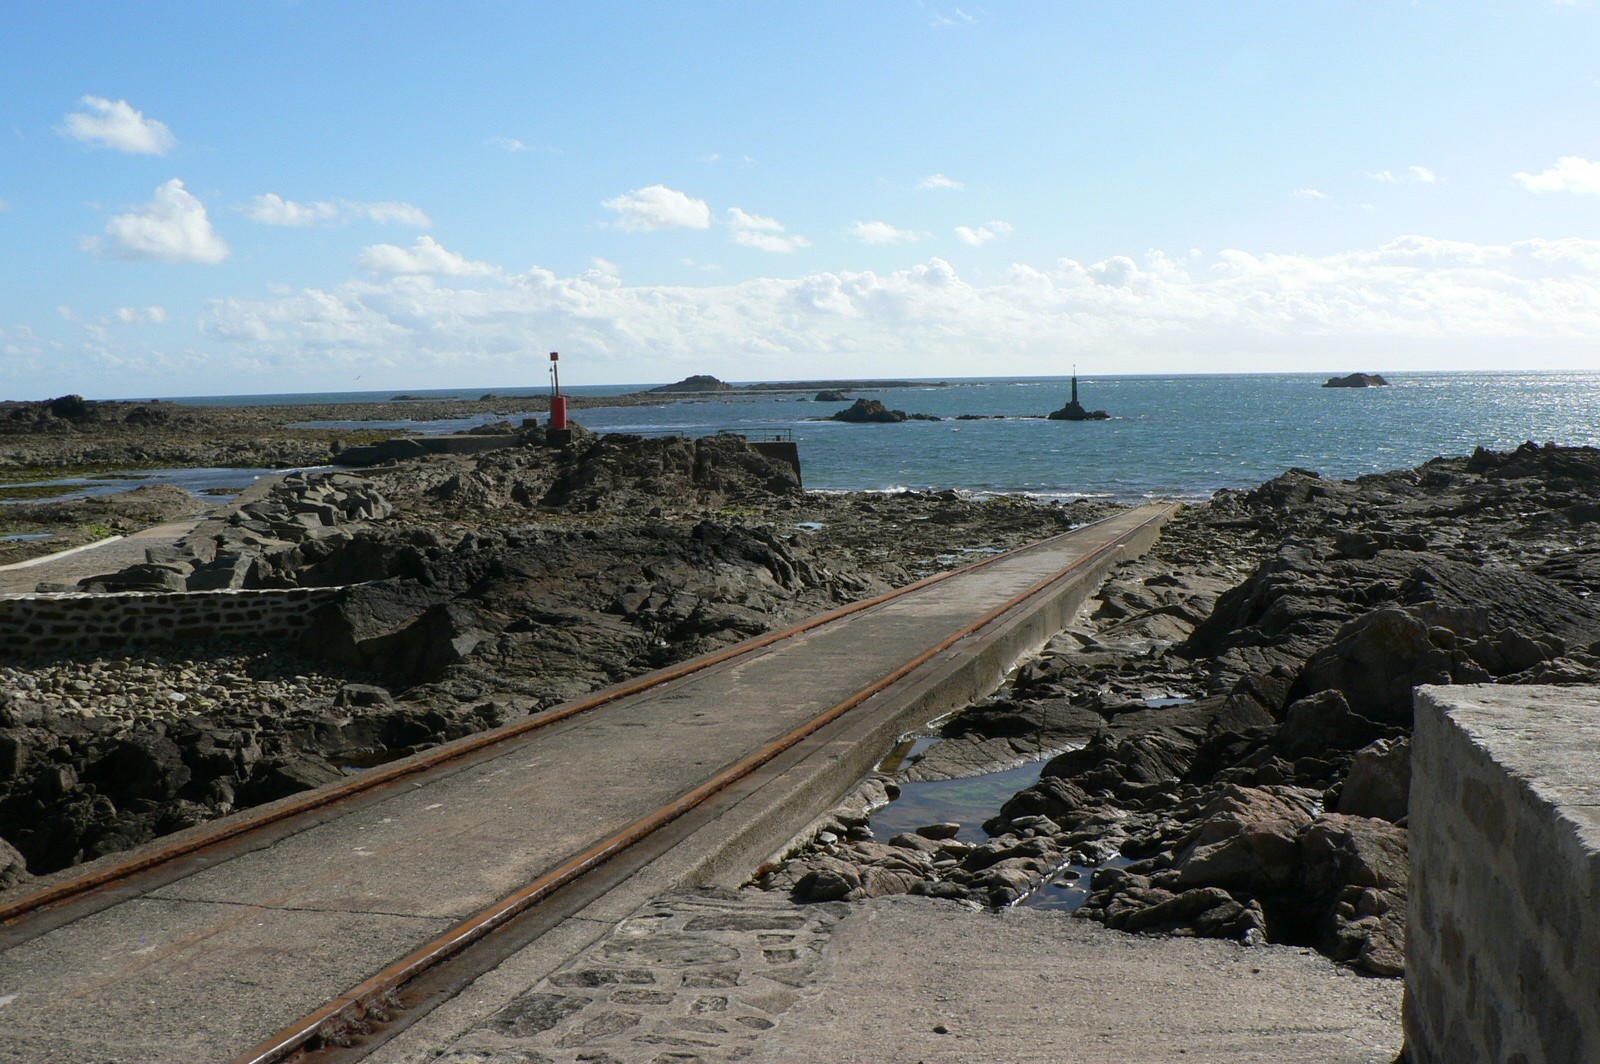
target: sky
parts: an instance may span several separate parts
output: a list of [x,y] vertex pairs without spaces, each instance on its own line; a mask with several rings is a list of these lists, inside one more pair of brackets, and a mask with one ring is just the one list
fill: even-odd
[[558,349],[565,384],[648,383],[705,372],[730,380],[1144,373],[1600,369],[1600,4],[1595,0],[1268,0],[1253,3],[881,0],[795,4],[334,0],[7,0],[0,16],[0,399],[540,386]]

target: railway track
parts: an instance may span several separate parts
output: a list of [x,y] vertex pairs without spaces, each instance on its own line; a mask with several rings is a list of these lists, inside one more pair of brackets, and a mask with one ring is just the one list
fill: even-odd
[[[352,1059],[581,904],[672,844],[672,831],[730,794],[755,786],[762,772],[853,710],[1066,580],[1112,563],[1127,543],[1152,538],[1172,507],[1151,506],[965,566],[497,729],[190,832],[0,904],[0,996],[7,959],[72,941],[77,926],[97,921],[116,927],[118,911],[140,908],[216,909],[167,937],[153,951],[182,968],[215,951],[250,955],[251,947],[227,946],[250,918],[287,912],[391,917],[401,922],[407,948],[365,953],[357,969],[372,973],[329,995],[327,978],[316,979],[316,1007],[301,1007],[302,992],[274,1005],[273,1012],[298,1016],[262,1039],[258,1021],[225,1025],[236,1042],[204,1059],[233,1059],[237,1064]],[[395,889],[383,904],[372,877],[350,872],[346,852],[366,858],[381,850],[399,863],[417,853],[423,826],[392,828],[396,817],[450,806],[462,835],[493,840],[506,833],[504,812],[484,813],[470,798],[481,793],[510,794],[511,809],[542,809],[557,794],[578,823],[542,844],[546,852],[512,860],[513,869],[478,871],[440,901],[417,888]],[[600,781],[620,792],[608,742],[624,731],[650,728],[687,733],[681,757],[659,757],[661,801],[615,802]],[[769,720],[749,721],[738,708],[760,702],[796,666],[813,670],[844,661],[844,674],[807,692],[786,692],[789,702]],[[543,770],[593,753],[602,760],[576,776],[592,780],[594,803],[572,802],[570,782],[540,787]],[[88,975],[75,997],[96,1001],[127,972],[142,977],[147,968],[119,956],[107,970]],[[240,874],[250,896],[228,894],[229,868],[253,864]],[[331,855],[332,864],[307,871],[292,864],[309,853]],[[429,805],[416,798],[435,786],[458,794]],[[712,702],[728,702],[723,716],[705,720]],[[489,791],[495,779],[513,780],[511,792]],[[158,990],[184,978],[147,977]],[[5,1042],[7,1014],[0,1008],[0,1045]],[[702,734],[729,740],[716,751]],[[384,843],[340,848],[374,836]]]

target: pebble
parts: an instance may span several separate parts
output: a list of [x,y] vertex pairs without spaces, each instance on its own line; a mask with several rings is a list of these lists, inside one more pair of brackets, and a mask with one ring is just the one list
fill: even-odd
[[129,724],[139,720],[177,720],[202,714],[223,706],[258,707],[273,700],[296,704],[311,698],[330,697],[350,679],[309,669],[305,661],[273,648],[245,649],[206,658],[198,649],[194,659],[170,659],[156,653],[123,657],[0,666],[0,712],[10,703],[30,703],[69,717],[109,719]]

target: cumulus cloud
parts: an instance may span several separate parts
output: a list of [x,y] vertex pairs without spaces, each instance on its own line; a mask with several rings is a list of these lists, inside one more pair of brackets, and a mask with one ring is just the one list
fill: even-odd
[[785,226],[775,218],[751,214],[738,207],[733,207],[728,210],[727,224],[732,232],[734,241],[740,245],[777,253],[789,253],[801,248],[810,246],[810,241],[803,236],[787,233]]
[[490,276],[499,272],[496,267],[486,263],[473,261],[446,249],[431,237],[422,235],[408,249],[389,244],[377,244],[364,249],[356,258],[358,264],[375,273],[405,275],[441,275],[461,277]]
[[1521,172],[1514,174],[1514,179],[1528,191],[1536,193],[1559,192],[1588,195],[1600,195],[1600,161],[1593,161],[1577,156],[1566,156],[1558,159],[1555,165],[1537,174]]
[[330,222],[338,217],[339,211],[337,204],[324,201],[304,203],[287,200],[273,193],[257,195],[246,212],[246,217],[261,224],[292,227],[309,226]]
[[229,257],[230,249],[212,226],[204,204],[187,190],[180,179],[175,178],[158,187],[152,200],[142,208],[111,218],[102,237],[87,238],[83,243],[85,249],[103,257],[120,259],[217,264]]
[[288,200],[274,193],[257,195],[245,210],[246,216],[253,221],[266,225],[296,227],[346,223],[355,220],[368,220],[384,224],[394,223],[423,229],[432,225],[431,219],[419,207],[403,202],[363,203],[349,200],[300,202]]
[[876,245],[891,245],[916,242],[929,237],[930,233],[900,229],[885,221],[876,220],[872,221],[855,221],[849,228],[849,234],[864,243]]
[[124,100],[113,101],[95,96],[83,96],[79,102],[88,110],[68,113],[59,132],[72,139],[94,146],[141,154],[166,155],[178,142],[167,126],[161,122],[147,117]]
[[1011,234],[1014,230],[1010,224],[1003,221],[991,221],[985,225],[976,227],[966,226],[956,226],[955,235],[963,242],[973,247],[980,247],[994,240]]
[[119,308],[115,314],[116,319],[125,324],[162,324],[168,320],[168,313],[162,306],[150,306],[142,308],[127,307]]
[[613,227],[628,232],[645,232],[668,228],[709,229],[712,219],[707,202],[657,183],[602,202],[602,206],[618,214]]
[[920,179],[915,188],[921,191],[958,191],[964,189],[964,183],[949,177],[941,173],[936,173]]
[[649,379],[665,366],[703,366],[720,361],[748,367],[747,375],[792,375],[796,357],[806,357],[814,374],[845,373],[867,366],[917,365],[944,374],[1000,348],[1008,352],[1008,372],[1053,372],[1063,347],[1117,351],[1132,373],[1172,366],[1175,360],[1255,357],[1262,369],[1284,366],[1286,357],[1380,355],[1391,365],[1437,359],[1437,368],[1463,367],[1472,351],[1489,352],[1498,363],[1552,350],[1586,365],[1600,329],[1600,241],[1572,238],[1489,246],[1413,235],[1373,248],[1322,256],[1281,255],[1234,249],[1199,256],[1155,251],[1086,263],[1065,258],[1046,266],[1017,264],[994,280],[976,284],[940,258],[892,272],[819,272],[717,285],[638,286],[598,268],[563,277],[542,268],[444,287],[428,276],[394,276],[266,298],[215,300],[202,317],[202,332],[243,360],[321,368],[330,360],[403,365],[415,380],[434,367],[507,374],[554,335],[567,347],[612,365],[615,376]]
[[1370,173],[1368,176],[1377,181],[1390,184],[1401,183],[1412,183],[1431,184],[1436,182],[1438,176],[1432,171],[1425,167],[1413,165],[1398,173],[1387,169]]

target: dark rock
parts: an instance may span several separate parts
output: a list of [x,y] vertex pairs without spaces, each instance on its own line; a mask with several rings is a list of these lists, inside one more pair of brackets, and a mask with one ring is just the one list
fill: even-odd
[[0,837],[0,891],[5,891],[22,883],[30,878],[26,862],[21,853],[4,839]]
[[1388,386],[1389,382],[1382,375],[1356,372],[1340,377],[1331,378],[1321,386],[1325,388],[1360,388],[1378,386]]
[[94,406],[79,395],[69,394],[47,401],[50,416],[67,420],[77,420],[91,418],[95,412]]
[[822,390],[815,395],[814,401],[820,402],[846,402],[850,401],[848,396],[844,392],[837,390]]
[[252,804],[260,804],[344,779],[344,773],[318,757],[293,755],[260,763],[252,774],[241,793],[241,798]]
[[1407,817],[1411,776],[1410,739],[1379,740],[1357,751],[1340,794],[1337,811],[1342,814],[1386,820],[1392,822],[1399,821]]
[[1188,886],[1212,886],[1269,894],[1285,889],[1299,878],[1298,834],[1310,822],[1320,795],[1310,791],[1281,787],[1248,788],[1228,786],[1205,806],[1200,820],[1178,852],[1179,883]]
[[674,383],[656,387],[648,390],[651,393],[698,393],[731,391],[734,387],[713,376],[704,374],[696,374]]
[[191,773],[177,744],[164,736],[145,733],[132,733],[114,743],[90,768],[84,777],[121,805],[137,799],[170,799],[176,797],[190,780]]
[[1335,689],[1328,689],[1295,701],[1285,710],[1282,722],[1272,739],[1274,748],[1290,759],[1314,755],[1331,750],[1354,750],[1370,743],[1385,733],[1385,727],[1352,711],[1343,693]]
[[862,398],[858,398],[852,406],[831,415],[830,420],[854,423],[892,423],[906,421],[908,416],[904,411],[888,409],[880,400]]

